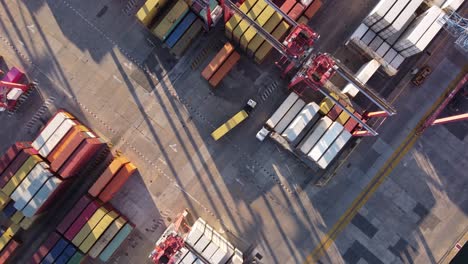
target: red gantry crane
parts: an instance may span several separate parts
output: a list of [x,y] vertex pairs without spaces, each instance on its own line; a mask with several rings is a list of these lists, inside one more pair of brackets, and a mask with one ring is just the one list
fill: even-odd
[[23,84],[18,83],[25,74],[14,66],[0,81],[0,112],[7,111],[13,111],[17,104],[19,98],[29,90],[29,85]]

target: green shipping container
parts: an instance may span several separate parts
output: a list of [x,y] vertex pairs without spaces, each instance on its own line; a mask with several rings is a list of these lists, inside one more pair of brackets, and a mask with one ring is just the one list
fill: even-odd
[[178,0],[171,8],[162,18],[162,19],[158,21],[152,30],[153,34],[163,41],[168,37],[173,30],[183,18],[189,10],[188,4],[181,0]]
[[118,233],[107,246],[104,250],[100,255],[99,257],[101,261],[107,262],[114,253],[120,246],[128,236],[134,228],[129,224],[127,223]]
[[79,248],[82,252],[87,253],[90,249],[102,235],[110,225],[118,216],[117,212],[113,211],[111,211],[102,218],[101,220],[86,238],[83,242],[79,247]]
[[202,30],[203,26],[203,24],[198,18],[189,28],[183,35],[172,49],[171,48],[171,53],[172,53],[177,57],[181,57],[182,55],[192,42]]
[[103,207],[100,207],[93,215],[88,221],[81,229],[77,235],[73,238],[72,243],[77,247],[79,247],[90,233],[91,233],[92,230],[107,213],[109,211]]
[[66,263],[69,264],[79,264],[83,261],[84,257],[84,255],[78,251],[70,258],[70,260]]
[[118,218],[118,219],[111,223],[111,224],[104,233],[98,240],[91,249],[88,253],[89,256],[93,258],[97,258],[99,255],[114,237],[125,224],[127,222],[125,218],[121,217]]

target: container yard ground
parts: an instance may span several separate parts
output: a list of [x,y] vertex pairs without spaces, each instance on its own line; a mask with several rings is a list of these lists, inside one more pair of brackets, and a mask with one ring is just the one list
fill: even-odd
[[[453,45],[444,32],[430,48],[434,51],[428,62],[435,70],[423,86],[415,88],[404,84],[412,77],[404,75],[399,87],[390,97],[400,96],[395,102],[398,112],[380,128],[381,135],[375,138],[366,138],[355,151],[346,165],[325,188],[312,186],[317,174],[304,166],[269,140],[260,143],[254,136],[263,123],[286,96],[286,83],[278,78],[278,72],[269,60],[259,67],[245,56],[217,89],[213,91],[199,74],[211,57],[218,51],[224,40],[221,29],[204,36],[178,61],[133,18],[136,8],[125,8],[123,1],[78,1],[32,1],[2,2],[0,10],[0,50],[9,66],[21,66],[38,85],[38,89],[14,117],[0,116],[1,131],[0,150],[4,150],[16,140],[29,140],[36,134],[39,127],[55,109],[65,108],[102,136],[107,138],[139,168],[139,173],[132,178],[111,202],[137,226],[131,237],[111,261],[118,263],[144,263],[154,243],[167,225],[185,208],[234,239],[233,243],[242,249],[255,245],[264,257],[264,263],[302,263],[332,228],[355,199],[453,79],[458,76],[464,61],[456,52],[448,48],[434,50],[441,44],[445,47]],[[460,140],[443,127],[434,127],[427,132],[347,227],[321,259],[322,263],[356,263],[361,257],[370,263],[389,263],[438,261],[465,227],[467,210],[466,181],[462,172],[468,170],[467,139]],[[341,44],[377,1],[348,11],[344,20],[341,13],[334,13],[335,4],[343,10],[350,1],[329,1],[311,23],[317,27],[325,43],[337,43],[336,47],[326,45],[332,53]],[[250,97],[259,103],[251,117],[220,141],[214,143],[209,134],[240,109]],[[337,26],[330,35],[318,24],[335,25],[332,21],[347,21],[341,32]],[[107,12],[100,12],[105,4]],[[417,63],[425,61],[424,55]]]

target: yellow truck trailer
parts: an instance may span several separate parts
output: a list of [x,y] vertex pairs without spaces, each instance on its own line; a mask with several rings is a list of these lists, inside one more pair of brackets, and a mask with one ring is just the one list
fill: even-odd
[[218,140],[243,121],[247,118],[249,114],[255,107],[257,103],[254,100],[250,99],[249,100],[246,106],[240,111],[214,131],[211,135],[212,136],[214,140]]

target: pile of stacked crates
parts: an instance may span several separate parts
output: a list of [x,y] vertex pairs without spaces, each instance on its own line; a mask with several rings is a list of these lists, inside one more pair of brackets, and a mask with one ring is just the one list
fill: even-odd
[[210,85],[214,88],[218,86],[221,82],[233,68],[236,65],[240,58],[240,54],[235,51],[234,47],[231,43],[227,42],[219,52],[215,56],[204,69],[201,74],[204,79],[208,81]]
[[443,17],[447,15],[446,11],[453,10],[457,10],[465,0],[448,0],[439,6],[435,5],[428,7],[426,11],[417,16],[416,12],[421,6],[426,4],[421,0],[381,0],[365,19],[351,37],[351,40],[358,41],[372,50],[393,68],[398,69],[405,58],[415,55],[423,51],[442,28],[444,24]]
[[[248,55],[253,57],[257,63],[261,64],[271,52],[273,48],[248,22],[243,20],[238,14],[234,14],[225,24],[225,35],[233,42],[240,46]],[[238,8],[278,40],[282,41],[291,27],[276,11],[263,0],[247,0]],[[277,6],[285,13],[294,20],[303,23],[307,23],[310,18],[317,12],[321,5],[321,1],[317,0],[313,1],[306,1],[287,0],[283,1],[274,1]]]
[[14,224],[9,227],[5,229],[2,227],[0,227],[0,263],[6,263],[9,259],[10,257],[21,244],[21,242],[13,238],[13,237],[19,230],[19,226],[15,224]]
[[[235,247],[206,223],[203,219],[199,218],[192,227],[185,242],[188,245],[210,263],[226,263],[239,264],[243,263],[243,255],[241,251]],[[203,263],[192,251],[185,247],[184,247],[175,255],[173,263]]]
[[[201,32],[203,28],[203,23],[200,18],[201,15],[206,17],[206,13],[198,15],[190,9],[188,4],[182,0],[171,1],[165,0],[147,0],[143,6],[139,10],[136,15],[137,19],[145,26],[170,49],[172,54],[179,58],[186,51],[192,42]],[[216,1],[213,1],[215,6],[215,10],[217,5]],[[219,7],[217,12],[221,13]]]
[[[274,132],[282,136],[292,147],[296,149],[309,160],[317,164],[320,168],[325,169],[330,164],[349,141],[358,124],[358,122],[352,118],[329,98],[323,99],[319,106],[314,102],[307,103],[293,92],[286,99],[274,114],[270,118],[266,123]],[[361,117],[359,113],[344,101],[340,99],[335,93],[331,95],[342,104],[350,111]]]

